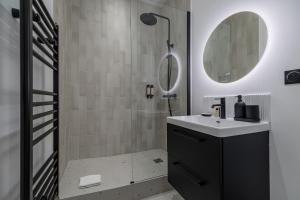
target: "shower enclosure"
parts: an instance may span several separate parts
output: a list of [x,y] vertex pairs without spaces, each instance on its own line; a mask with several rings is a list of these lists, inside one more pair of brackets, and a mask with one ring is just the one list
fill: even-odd
[[[91,192],[111,189],[134,183],[138,183],[157,178],[167,176],[167,154],[166,149],[167,117],[171,115],[187,115],[187,4],[185,0],[168,1],[142,0],[56,0],[54,6],[54,14],[60,26],[61,63],[60,80],[61,87],[60,128],[60,195],[62,199]],[[85,191],[78,189],[78,177],[91,174],[101,174],[102,178],[101,186]]]

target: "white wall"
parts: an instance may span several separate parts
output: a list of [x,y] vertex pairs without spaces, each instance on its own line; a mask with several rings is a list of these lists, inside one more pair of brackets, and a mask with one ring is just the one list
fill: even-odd
[[[285,86],[283,74],[284,70],[296,68],[300,68],[300,26],[298,22],[300,18],[300,0],[294,0],[192,0],[192,110],[194,115],[206,110],[202,105],[204,95],[216,95],[272,92],[272,131],[270,141],[271,187],[271,200],[300,200],[300,195],[300,121],[299,117],[300,107],[300,85]],[[267,49],[263,58],[256,68],[247,76],[240,81],[229,84],[219,84],[209,79],[204,70],[202,62],[205,43],[213,30],[223,19],[236,12],[245,11],[243,10],[253,11],[261,15],[265,20],[269,30],[269,40]]]
[[12,6],[18,8],[17,0],[7,2],[0,2],[0,199],[11,200],[15,200],[19,199],[19,172],[20,170],[19,165],[20,161],[19,157],[20,153],[20,127],[20,82],[19,80],[20,74],[19,30],[19,22],[11,17],[10,10]]

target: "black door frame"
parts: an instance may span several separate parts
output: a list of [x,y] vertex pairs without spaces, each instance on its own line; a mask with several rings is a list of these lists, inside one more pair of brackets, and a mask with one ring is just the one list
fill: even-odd
[[33,149],[27,147],[32,147],[32,143],[33,139],[32,130],[32,92],[33,81],[32,72],[33,71],[32,67],[33,63],[32,54],[32,0],[20,0],[20,66],[20,75],[21,79],[20,84],[21,96],[20,102],[21,116],[20,120],[21,128],[20,134],[21,150],[20,155],[21,159],[20,198],[22,200],[32,200],[33,193],[32,186],[33,188],[33,183],[32,179],[33,175],[32,171]]
[[191,52],[191,13],[189,10],[187,13],[187,115],[191,115],[191,54],[190,56]]

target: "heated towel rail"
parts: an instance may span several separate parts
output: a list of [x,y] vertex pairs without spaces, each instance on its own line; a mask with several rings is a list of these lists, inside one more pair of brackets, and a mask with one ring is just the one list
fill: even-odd
[[[59,29],[45,5],[43,0],[20,0],[20,10],[13,9],[12,12],[13,17],[20,18],[21,53],[21,165],[20,200],[53,200],[58,193],[58,177],[59,165],[58,161],[59,139],[59,47]],[[33,88],[33,57],[43,63],[43,67],[49,67],[53,72],[53,91],[37,90]],[[53,135],[53,152],[51,155],[37,172],[33,175],[33,148],[50,135]],[[33,109],[37,107],[44,107],[46,106],[51,107],[51,110],[38,113],[34,113]],[[34,102],[33,96],[50,97],[51,101],[42,101]],[[33,121],[39,119],[45,119],[44,117],[52,118],[35,126]],[[46,131],[36,136],[37,132]]]

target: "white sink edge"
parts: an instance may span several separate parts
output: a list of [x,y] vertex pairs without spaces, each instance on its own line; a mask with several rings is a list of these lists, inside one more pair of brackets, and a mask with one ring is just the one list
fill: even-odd
[[[214,118],[210,118],[204,117],[200,115],[196,115],[192,116],[188,116],[168,117],[167,119],[167,123],[179,126],[199,132],[203,133],[217,137],[228,137],[241,135],[262,132],[271,130],[270,129],[270,123],[266,121],[262,121],[258,123],[241,122],[235,121],[232,119],[226,119],[228,120]],[[224,123],[228,122],[232,123],[236,122],[237,124],[241,124],[244,126],[234,127],[220,127],[212,126],[212,124],[205,124],[205,122],[200,123],[196,123],[188,118],[195,119],[196,117],[200,119],[207,120],[215,121],[219,120]],[[185,119],[181,119],[179,118],[184,117]]]

